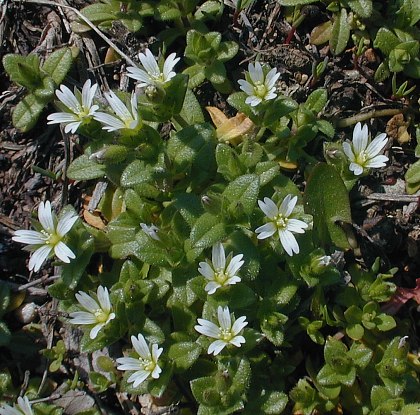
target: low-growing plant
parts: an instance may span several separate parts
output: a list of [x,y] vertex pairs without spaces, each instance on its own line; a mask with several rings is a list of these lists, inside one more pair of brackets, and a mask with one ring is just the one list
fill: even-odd
[[[385,311],[397,289],[393,279],[396,269],[383,271],[378,258],[369,270],[355,263],[349,252],[358,245],[352,226],[350,191],[361,178],[386,165],[388,138],[384,132],[370,140],[368,125],[355,124],[351,140],[333,141],[337,130],[321,114],[328,101],[328,90],[320,87],[299,101],[278,92],[279,71],[260,61],[251,62],[236,86],[228,78],[225,64],[239,51],[237,42],[223,41],[220,32],[204,30],[205,10],[214,10],[214,4],[200,5],[194,2],[132,3],[128,7],[160,9],[183,3],[190,23],[197,15],[198,27],[188,28],[184,57],[191,66],[178,73],[183,62],[174,53],[156,58],[148,48],[137,56],[141,64],[127,67],[127,76],[137,81],[141,92],[105,91],[99,100],[99,87],[88,79],[80,90],[60,85],[56,92],[58,112],[48,115],[49,124],[62,124],[64,132],[83,135],[83,153],[72,161],[66,173],[71,180],[85,182],[88,193],[98,179],[106,184],[93,211],[83,208],[83,221],[69,205],[56,214],[52,202],[40,202],[32,230],[17,230],[12,238],[30,250],[29,269],[38,272],[50,258],[62,266],[61,277],[48,287],[49,294],[58,300],[60,322],[81,330],[80,350],[88,354],[103,349],[103,355],[96,357],[88,377],[89,388],[99,394],[111,389],[134,395],[149,394],[155,399],[177,403],[188,413],[203,415],[242,413],[275,414],[353,413],[357,414],[416,414],[420,408],[418,366],[409,355],[406,321]],[[344,1],[329,6],[336,14],[332,25],[333,53],[339,54],[347,45],[348,9],[367,20],[376,12],[374,2]],[[207,122],[194,90],[207,79],[221,93],[230,93],[227,101],[238,113],[228,115],[214,107],[206,107],[214,126]],[[60,413],[53,405],[44,410],[31,389],[12,407],[3,410],[40,413]],[[105,5],[114,7],[100,22],[105,30],[124,13],[108,2],[89,6],[83,13],[101,14]],[[51,360],[50,372],[59,371],[65,360],[64,342],[59,341],[43,354]],[[313,2],[284,0],[282,6],[299,6]],[[301,174],[305,185],[298,186],[289,173]],[[77,372],[68,389],[80,387]],[[325,63],[314,72],[317,78],[328,68]],[[323,148],[325,161],[314,155]],[[18,395],[12,392],[8,405]],[[414,189],[420,180],[412,179]]]
[[25,56],[10,54],[4,56],[2,62],[5,69],[12,80],[26,89],[27,93],[15,108],[13,112],[13,125],[23,131],[27,131],[34,127],[41,113],[44,109],[54,98],[55,89],[61,84],[68,72],[73,61],[72,49],[68,48],[62,48],[49,55],[42,64],[38,55],[32,54]]

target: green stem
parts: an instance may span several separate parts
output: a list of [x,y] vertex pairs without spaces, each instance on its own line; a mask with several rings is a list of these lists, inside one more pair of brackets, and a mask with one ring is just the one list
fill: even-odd
[[256,136],[255,141],[257,141],[257,142],[261,139],[264,134],[266,130],[266,127],[261,127]]
[[366,121],[372,118],[382,117],[387,116],[393,116],[397,114],[404,112],[402,109],[389,108],[387,109],[374,109],[365,113],[359,113],[351,117],[345,118],[337,121],[335,124],[336,127],[342,128],[350,126],[360,122]]
[[173,116],[173,121],[177,123],[182,127],[180,128],[185,128],[189,126],[189,123],[179,114]]

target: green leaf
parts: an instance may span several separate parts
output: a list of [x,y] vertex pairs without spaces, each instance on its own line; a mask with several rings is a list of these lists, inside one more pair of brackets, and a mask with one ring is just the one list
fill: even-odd
[[1,321],[0,322],[0,346],[6,346],[10,343],[11,337],[11,333],[5,322]]
[[198,248],[203,249],[211,247],[212,245],[221,240],[226,236],[226,231],[224,223],[221,222],[219,217],[215,215],[208,213],[204,213],[196,222],[193,227],[191,231],[190,237],[194,248]]
[[389,55],[394,48],[401,42],[396,35],[389,29],[381,26],[377,33],[373,44],[375,48],[379,48],[385,55]]
[[204,20],[211,17],[212,18],[221,15],[221,14],[223,10],[223,5],[218,1],[212,0],[208,0],[198,7],[194,15],[195,19],[200,20]]
[[372,0],[348,0],[348,4],[353,11],[360,17],[363,18],[368,18],[371,16],[373,7],[372,2]]
[[277,391],[268,391],[264,390],[260,397],[258,399],[261,403],[260,407],[263,414],[270,415],[277,415],[282,413],[285,409],[288,401],[288,397],[285,393]]
[[37,122],[39,117],[43,110],[46,104],[46,102],[32,94],[28,94],[23,100],[19,102],[13,111],[12,117],[13,125],[17,128],[23,132],[26,132],[33,128]]
[[234,180],[239,176],[244,173],[244,169],[235,150],[229,145],[221,143],[217,145],[215,154],[216,156],[217,167],[218,165],[217,171],[223,175],[227,180]]
[[324,88],[319,88],[311,93],[304,104],[305,108],[310,110],[316,114],[318,114],[325,106],[327,102],[328,96],[327,90]]
[[204,72],[207,79],[213,84],[222,84],[226,79],[226,69],[223,63],[218,61],[217,61],[212,64],[213,65],[207,66],[205,67]]
[[405,176],[407,191],[410,194],[414,194],[419,188],[420,190],[420,160],[418,160],[409,167],[405,175]]
[[196,195],[186,193],[182,193],[175,196],[175,205],[178,211],[189,226],[192,227],[195,222],[203,212],[203,209],[200,200],[200,198]]
[[373,356],[373,351],[362,343],[356,343],[355,341],[352,345],[348,353],[349,358],[352,360],[353,364],[363,369],[363,368],[367,367]]
[[136,256],[142,261],[146,263],[151,265],[164,266],[168,266],[171,260],[169,252],[161,242],[155,240],[145,233],[146,232],[141,231],[136,234],[136,241],[138,244],[138,251],[136,251]]
[[228,206],[226,207],[231,214],[235,214],[234,211],[243,211],[246,215],[251,215],[256,205],[259,191],[259,176],[250,174],[248,175],[244,175],[239,177],[229,184],[223,193],[224,198],[228,201]]
[[190,368],[195,362],[198,358],[201,352],[201,347],[197,343],[189,342],[180,342],[169,347],[168,353],[168,357],[173,361],[174,365],[174,372],[179,373],[184,371]]
[[220,62],[225,62],[233,58],[237,53],[239,49],[239,47],[237,43],[233,41],[225,41],[220,44],[220,45],[217,51],[217,60]]
[[238,395],[236,396],[241,396],[247,389],[249,385],[251,378],[251,367],[249,361],[245,358],[241,358],[238,365],[235,369],[234,375],[232,379],[232,385],[229,390],[229,392]]
[[309,4],[316,2],[316,0],[277,0],[278,3],[283,6],[297,6]]
[[213,176],[216,169],[216,162],[214,156],[214,151],[217,142],[214,130],[208,123],[190,126],[185,128],[175,134],[169,139],[167,148],[168,154],[172,161],[176,172],[184,174],[190,172],[192,181],[198,183]]
[[316,125],[320,131],[324,134],[330,139],[334,138],[335,130],[332,124],[329,122],[325,120],[317,120],[316,123]]
[[350,247],[345,230],[340,225],[340,223],[347,224],[352,223],[350,206],[348,194],[345,186],[340,176],[334,167],[323,163],[318,163],[314,168],[308,180],[304,196],[305,211],[311,214],[314,219],[314,231],[318,236],[323,245],[327,245],[331,242],[342,249],[347,249]]
[[4,282],[0,280],[0,317],[4,315],[10,303],[11,298],[10,293],[10,286]]
[[391,316],[383,313],[376,317],[377,322],[376,323],[376,327],[381,331],[388,331],[393,329],[396,327],[396,323],[395,319]]
[[57,86],[60,85],[65,78],[72,64],[73,60],[71,49],[66,47],[57,50],[47,57],[41,69],[46,72],[53,80]]
[[31,92],[42,84],[42,79],[39,67],[40,65],[40,61],[38,55],[34,54],[23,56],[16,54],[8,54],[3,57],[2,63],[5,69],[12,81],[27,88]]
[[70,179],[77,180],[89,180],[104,177],[105,171],[106,166],[95,161],[90,159],[85,153],[72,162],[69,167],[67,171],[67,175]]
[[216,380],[214,376],[208,376],[194,379],[190,382],[191,390],[195,399],[196,399],[198,403],[208,406],[215,406],[220,403],[220,396],[218,392],[216,384]]
[[90,237],[86,237],[88,232],[84,231],[79,233],[78,238],[78,243],[73,243],[78,248],[75,252],[76,258],[72,260],[69,264],[64,264],[61,276],[63,281],[71,290],[75,289],[80,279],[84,273],[86,268],[90,261],[91,257],[94,253],[94,239]]
[[156,12],[155,15],[156,19],[164,21],[175,20],[180,18],[182,14],[178,4],[174,1],[170,0],[161,0],[158,4],[156,8]]
[[189,76],[189,80],[188,87],[191,89],[197,88],[199,86],[204,82],[206,78],[205,71],[205,67],[201,65],[197,64],[187,67],[182,73]]
[[332,27],[333,27],[332,22],[329,20],[315,27],[312,31],[310,35],[310,43],[316,45],[321,45],[329,41],[331,37]]
[[204,123],[204,118],[202,110],[200,105],[197,99],[192,90],[187,89],[182,109],[180,114],[187,123],[191,125]]
[[342,8],[338,16],[334,21],[331,36],[330,43],[330,47],[334,55],[337,55],[344,51],[347,45],[350,35],[350,26],[347,19],[348,18],[346,9]]
[[346,327],[346,332],[349,337],[354,340],[359,340],[363,338],[364,334],[364,329],[362,325],[357,323],[358,324],[351,324]]
[[[297,102],[290,98],[286,98],[281,96],[268,104],[266,110],[264,114],[263,122],[263,126],[269,127],[274,123],[278,122],[279,119],[297,109],[298,105]],[[233,95],[232,100],[236,99],[235,93],[231,95]],[[243,105],[248,105],[247,103]]]

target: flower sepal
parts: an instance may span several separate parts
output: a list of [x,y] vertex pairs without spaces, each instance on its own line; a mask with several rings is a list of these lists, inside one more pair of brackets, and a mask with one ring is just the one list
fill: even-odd
[[141,113],[143,118],[148,121],[159,122],[165,122],[169,120],[174,116],[179,114],[182,109],[188,85],[188,76],[184,74],[177,74],[167,82],[163,84],[153,85],[146,86],[145,93],[139,97],[139,103],[141,107]]

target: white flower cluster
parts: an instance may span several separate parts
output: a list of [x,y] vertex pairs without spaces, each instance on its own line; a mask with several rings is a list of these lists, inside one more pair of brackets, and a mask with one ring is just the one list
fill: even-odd
[[[109,132],[121,130],[137,130],[142,125],[138,111],[138,106],[137,97],[134,91],[132,93],[129,107],[112,91],[105,92],[105,97],[114,114],[99,111],[99,106],[93,103],[93,100],[98,88],[97,84],[91,85],[91,81],[87,80],[84,84],[81,93],[76,87],[73,92],[67,87],[63,85],[56,91],[56,95],[59,101],[56,105],[63,111],[50,114],[47,118],[50,124],[63,124],[65,133],[74,133],[78,130],[80,126],[87,124],[93,119],[103,124],[103,129]],[[172,70],[181,58],[176,58],[176,54],[172,53],[166,58],[161,71],[156,60],[150,50],[146,49],[145,54],[139,53],[139,59],[144,69],[133,67],[127,67],[128,76],[139,81],[139,86],[159,86],[171,80],[177,74]]]

